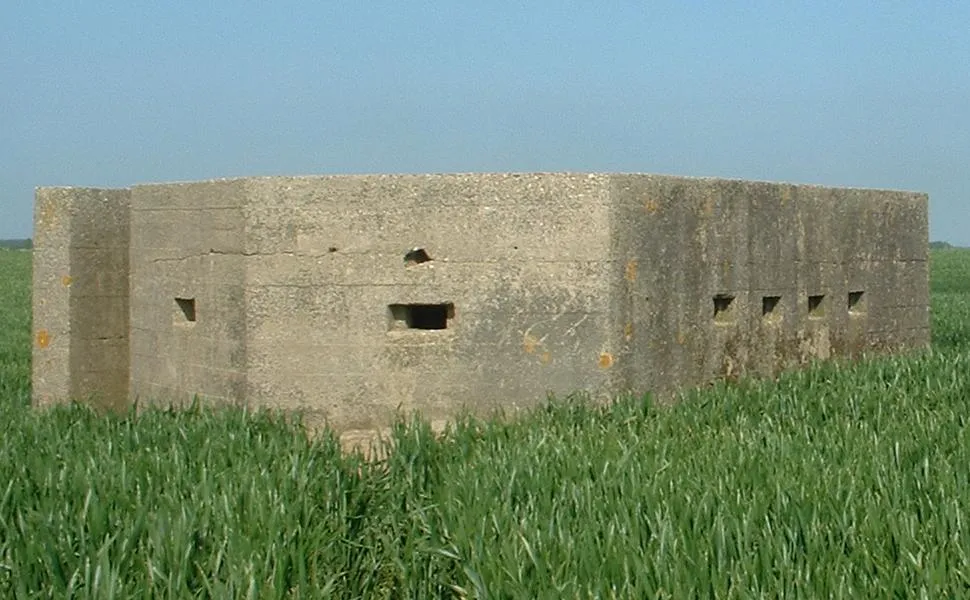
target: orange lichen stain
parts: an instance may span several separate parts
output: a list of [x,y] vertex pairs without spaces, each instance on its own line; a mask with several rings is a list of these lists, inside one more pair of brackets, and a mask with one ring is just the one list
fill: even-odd
[[540,342],[537,338],[529,334],[525,334],[523,338],[523,348],[525,352],[530,354],[535,352]]
[[625,273],[625,277],[627,281],[632,282],[636,280],[637,275],[638,261],[635,259],[630,259],[626,264]]
[[540,359],[541,363],[544,364],[549,364],[551,361],[551,353],[548,351],[546,351],[541,354]]
[[72,277],[68,275],[64,275],[61,279],[61,282],[64,287],[69,287],[73,281]]
[[634,332],[634,327],[632,323],[627,323],[624,328],[624,335],[627,341],[632,340]]
[[613,355],[607,352],[604,352],[600,354],[598,361],[599,366],[604,369],[610,368],[613,365],[614,361]]
[[655,214],[659,209],[659,204],[654,200],[648,198],[644,204],[645,210],[650,214]]
[[50,343],[50,337],[51,337],[46,329],[42,329],[37,332],[36,337],[36,343],[39,348],[44,349],[48,347]]

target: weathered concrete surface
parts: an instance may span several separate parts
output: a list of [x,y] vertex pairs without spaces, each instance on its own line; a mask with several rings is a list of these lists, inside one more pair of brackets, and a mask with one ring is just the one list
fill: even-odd
[[[613,178],[614,224],[611,229],[616,255],[625,258],[624,277],[617,276],[613,311],[630,337],[619,362],[626,370],[623,380],[661,392],[751,373],[770,375],[818,357],[857,356],[866,351],[895,351],[929,344],[928,231],[926,197],[920,194],[736,181],[631,175]],[[723,310],[715,314],[719,297]]]
[[[927,197],[921,194],[644,175],[576,174],[463,174],[256,178],[139,186],[117,193],[130,200],[116,219],[130,224],[130,269],[130,313],[110,317],[131,326],[128,397],[142,403],[184,401],[196,393],[214,402],[305,410],[311,424],[325,421],[342,430],[364,430],[386,425],[397,410],[417,410],[437,422],[464,408],[478,413],[531,407],[548,395],[582,391],[602,399],[627,391],[667,391],[749,373],[769,375],[812,359],[924,347],[929,341]],[[90,223],[75,221],[35,243],[43,256],[57,256],[60,240],[86,235]],[[66,207],[84,204],[86,191],[69,189],[38,191],[38,223],[44,206]],[[74,376],[54,346],[34,350],[59,378],[62,393]],[[44,299],[61,265],[50,259],[35,271],[35,289]],[[81,311],[66,318],[65,331],[87,318]],[[96,260],[72,268],[99,270]],[[116,389],[113,402],[125,402]]]
[[129,190],[109,190],[85,188],[41,188],[36,191],[33,261],[33,324],[32,391],[34,405],[45,406],[73,399],[90,401],[102,409],[121,409],[128,404],[129,352],[128,292],[129,280]]
[[197,394],[212,402],[241,403],[245,401],[246,367],[245,273],[243,260],[244,212],[246,201],[245,180],[235,180],[177,184],[135,186],[131,192],[131,390],[140,405],[148,406],[156,402],[185,402]]
[[[352,429],[366,429],[387,421],[395,410],[418,410],[435,419],[462,407],[480,411],[528,406],[550,393],[607,390],[611,370],[599,366],[600,355],[610,348],[609,307],[610,280],[608,178],[596,175],[463,175],[258,179],[249,181],[250,198],[246,247],[248,397],[250,401],[303,409]],[[389,305],[454,303],[454,316],[443,330],[413,330],[395,323]],[[404,256],[415,247],[423,248],[432,260],[408,266]]]

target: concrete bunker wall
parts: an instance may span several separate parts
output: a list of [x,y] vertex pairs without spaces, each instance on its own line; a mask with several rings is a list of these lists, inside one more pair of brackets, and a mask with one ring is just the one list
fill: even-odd
[[262,179],[249,180],[246,267],[249,401],[305,409],[344,428],[367,428],[386,423],[396,409],[419,410],[431,418],[446,418],[462,407],[477,412],[535,404],[549,393],[609,390],[610,368],[600,358],[612,348],[609,306],[610,282],[608,177],[583,175],[443,175]]
[[629,342],[621,362],[635,388],[670,391],[724,377],[731,378],[747,374],[769,375],[814,359],[923,347],[929,343],[928,229],[925,194],[642,175],[618,175],[613,180],[612,194],[615,216],[612,234],[617,256],[626,257],[624,290],[616,294]]
[[[921,194],[644,175],[572,174],[476,174],[260,178],[136,186],[129,190],[41,189],[37,194],[35,257],[35,403],[102,392],[112,404],[184,401],[197,393],[212,402],[298,408],[341,429],[363,429],[385,424],[396,409],[419,410],[432,419],[448,418],[462,407],[478,412],[532,406],[550,393],[588,391],[601,398],[629,390],[664,392],[747,373],[771,374],[814,358],[923,347],[929,340],[926,196]],[[92,358],[91,328],[103,330],[107,323],[121,332],[96,338],[110,351]],[[81,281],[98,281],[93,297]]]
[[45,406],[73,399],[90,401],[103,409],[122,409],[127,405],[129,376],[129,227],[129,191],[86,188],[38,188],[35,200],[32,303],[33,319],[32,391],[34,405]]
[[131,394],[141,404],[185,402],[197,394],[212,402],[239,404],[246,400],[246,332],[243,252],[246,196],[244,179],[193,183],[135,186],[131,192]]

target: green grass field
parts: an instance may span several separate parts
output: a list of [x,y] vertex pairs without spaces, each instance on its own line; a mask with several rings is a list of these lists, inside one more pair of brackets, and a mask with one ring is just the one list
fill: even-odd
[[100,417],[82,408],[67,407],[41,413],[29,410],[29,252],[0,252],[0,416],[5,424],[0,445],[0,594],[4,597],[149,598],[437,598],[759,598],[968,597],[970,589],[970,251],[942,250],[932,252],[934,349],[915,357],[880,359],[854,365],[824,364],[773,381],[748,381],[694,393],[672,409],[656,409],[640,398],[597,409],[565,401],[514,423],[462,421],[438,441],[421,422],[398,425],[394,449],[384,464],[364,463],[359,456],[343,456],[331,435],[308,440],[298,426],[269,414],[193,411],[148,413],[140,417]]

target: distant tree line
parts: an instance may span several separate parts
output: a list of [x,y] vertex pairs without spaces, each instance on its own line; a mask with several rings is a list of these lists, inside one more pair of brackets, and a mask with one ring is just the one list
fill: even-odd
[[0,248],[7,249],[32,249],[32,239],[0,239]]
[[944,241],[932,241],[929,245],[930,249],[947,249],[955,247],[948,242]]

